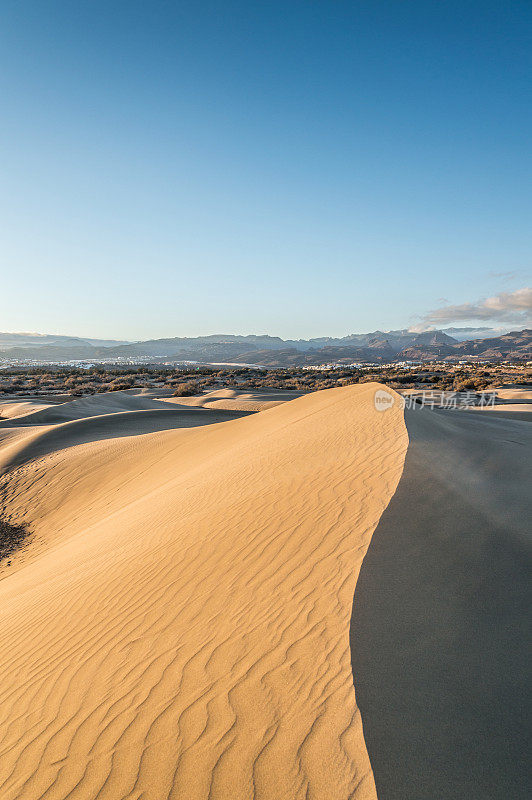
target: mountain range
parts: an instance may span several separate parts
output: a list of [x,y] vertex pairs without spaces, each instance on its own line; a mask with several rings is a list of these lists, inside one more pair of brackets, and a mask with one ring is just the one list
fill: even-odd
[[26,334],[0,333],[0,359],[55,361],[88,360],[94,361],[119,359],[160,362],[165,360],[216,363],[226,362],[270,366],[291,366],[318,365],[331,362],[350,363],[354,361],[384,363],[392,361],[446,359],[451,360],[473,356],[486,360],[532,358],[532,331],[528,329],[482,338],[465,338],[469,329],[477,334],[477,329],[462,328],[419,332],[404,329],[384,332],[379,330],[363,334],[351,334],[340,338],[322,337],[305,340],[289,340],[267,335],[241,335],[227,334],[192,337],[178,337],[132,342],[39,334]]

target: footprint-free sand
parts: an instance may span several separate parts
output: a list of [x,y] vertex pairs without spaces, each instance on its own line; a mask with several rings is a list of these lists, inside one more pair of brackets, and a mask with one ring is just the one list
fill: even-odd
[[0,590],[0,796],[5,800],[338,800],[375,798],[375,787],[352,682],[349,624],[357,575],[374,530],[401,477],[408,437],[399,405],[381,414],[374,409],[374,383],[319,392],[242,417],[244,410],[145,407],[125,393],[42,409],[1,423],[6,438],[0,452],[5,474],[0,480],[0,501],[13,522],[25,522],[33,533],[29,544],[1,573]]

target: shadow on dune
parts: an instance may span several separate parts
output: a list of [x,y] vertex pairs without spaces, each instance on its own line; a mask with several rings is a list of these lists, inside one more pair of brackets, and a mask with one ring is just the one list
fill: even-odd
[[529,423],[456,412],[411,411],[405,414],[410,442],[401,481],[375,532],[356,587],[351,626],[351,648],[354,683],[379,800],[524,800],[532,795],[532,786],[527,768],[532,712],[530,700],[529,624],[531,551],[527,528],[532,517],[528,483],[532,465],[532,428]]
[[104,414],[66,422],[29,436],[9,461],[2,467],[7,470],[55,451],[78,445],[105,439],[112,439],[167,430],[207,425],[223,422],[245,416],[251,412],[224,411],[226,410],[212,411],[192,409],[130,411]]
[[117,392],[100,393],[93,395],[89,395],[39,409],[19,416],[3,419],[0,423],[0,427],[30,427],[57,424],[99,416],[124,412],[147,411],[165,411],[174,412],[180,409],[188,410],[188,406],[180,406],[152,396],[148,394],[138,393],[134,389]]
[[[526,404],[522,403],[511,404],[513,408],[505,408],[504,405],[498,405],[492,410],[473,411],[472,413],[488,414],[494,417],[504,418],[516,421],[532,422],[532,413],[530,409],[530,403]],[[517,405],[523,405],[523,410],[514,407]]]

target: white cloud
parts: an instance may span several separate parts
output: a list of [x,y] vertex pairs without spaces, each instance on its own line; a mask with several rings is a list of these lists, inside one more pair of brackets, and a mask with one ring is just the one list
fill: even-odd
[[467,303],[459,305],[447,305],[429,312],[421,318],[421,322],[412,329],[423,330],[433,327],[440,327],[449,323],[479,320],[506,323],[521,328],[532,326],[532,287],[526,287],[512,292],[502,292],[492,297],[480,300],[475,303]]

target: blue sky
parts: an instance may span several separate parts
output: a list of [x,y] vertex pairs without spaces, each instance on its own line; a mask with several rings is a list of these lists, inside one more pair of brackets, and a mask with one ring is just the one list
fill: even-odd
[[0,328],[135,339],[228,332],[304,337],[403,327],[445,317],[445,308],[471,309],[473,324],[504,324],[499,301],[486,306],[484,298],[509,297],[530,283],[532,187],[530,144],[532,135],[532,3],[503,0],[399,0],[267,2],[50,1],[4,0],[0,7],[0,149],[2,162]]

